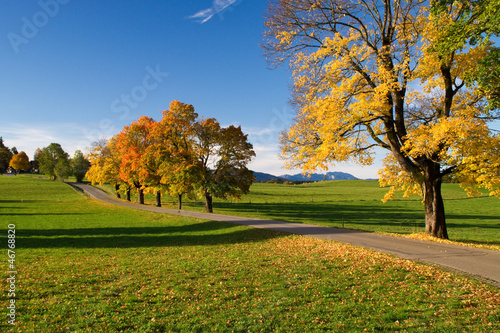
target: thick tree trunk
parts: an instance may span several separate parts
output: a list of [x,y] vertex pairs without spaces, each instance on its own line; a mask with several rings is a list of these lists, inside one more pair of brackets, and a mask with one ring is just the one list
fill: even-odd
[[126,194],[126,199],[127,201],[131,201],[131,190],[129,189],[127,189]]
[[161,207],[161,193],[162,192],[158,191],[156,193],[156,207]]
[[120,193],[119,192],[119,186],[120,188],[119,184],[115,184],[115,189],[116,197],[120,199],[121,197]]
[[144,192],[142,188],[138,188],[138,200],[139,204],[144,204]]
[[179,212],[182,208],[182,194],[179,194],[178,197],[178,210]]
[[205,203],[206,211],[210,213],[213,213],[212,201],[212,197],[209,192],[206,191],[205,194]]
[[442,180],[440,176],[438,165],[434,165],[424,169],[425,174],[423,188],[423,192],[425,211],[425,221],[426,225],[425,232],[437,238],[448,239],[443,198],[441,194],[441,188]]

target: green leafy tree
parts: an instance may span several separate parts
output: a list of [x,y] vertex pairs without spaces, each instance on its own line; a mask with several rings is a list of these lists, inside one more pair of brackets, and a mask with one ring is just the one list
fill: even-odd
[[71,160],[71,164],[72,172],[75,177],[77,182],[82,182],[90,166],[90,162],[88,161],[80,150],[77,150],[74,155],[73,159]]
[[4,145],[3,139],[4,138],[0,137],[0,173],[5,173],[7,170],[9,166],[10,161],[13,155],[10,149]]
[[54,180],[58,178],[64,179],[68,177],[71,170],[69,160],[69,156],[62,148],[60,144],[56,143],[51,143],[50,145],[42,149],[38,149],[35,153],[35,159],[39,162],[40,168],[40,172],[48,176]]
[[444,15],[453,15],[454,19],[445,26],[439,39],[433,49],[445,54],[451,50],[463,47],[468,44],[473,45],[484,43],[488,43],[492,37],[500,34],[500,3],[496,0],[431,0],[431,12],[436,23]]
[[466,74],[464,78],[469,87],[476,85],[478,89],[488,100],[488,110],[493,113],[500,107],[500,49],[492,44],[492,37],[498,36],[500,32],[500,2],[496,0],[433,0],[431,4],[431,12],[437,25],[443,17],[451,16],[454,18],[449,23],[442,27],[442,33],[432,48],[443,60],[463,48],[474,47],[478,45],[489,46],[486,50],[486,54]]
[[71,174],[71,166],[69,161],[69,157],[68,155],[68,159],[58,159],[56,164],[55,167],[55,174],[58,179],[63,180],[67,179]]

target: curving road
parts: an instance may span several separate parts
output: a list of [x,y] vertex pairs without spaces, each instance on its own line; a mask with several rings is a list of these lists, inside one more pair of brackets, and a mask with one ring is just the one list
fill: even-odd
[[417,240],[344,229],[317,226],[306,224],[230,216],[217,214],[203,213],[184,211],[141,205],[120,200],[111,197],[103,191],[90,185],[72,183],[71,185],[82,190],[95,199],[108,203],[132,208],[184,216],[200,218],[215,221],[225,222],[278,231],[305,236],[337,241],[367,248],[377,251],[391,254],[401,258],[422,262],[427,264],[436,265],[445,270],[470,277],[480,281],[500,288],[500,251],[496,251],[434,242]]

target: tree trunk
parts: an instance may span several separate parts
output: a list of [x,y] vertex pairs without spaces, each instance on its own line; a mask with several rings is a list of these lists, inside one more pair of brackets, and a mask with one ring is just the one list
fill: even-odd
[[178,210],[179,212],[182,208],[182,194],[179,194],[178,197]]
[[138,188],[138,200],[139,204],[144,204],[144,192],[142,188]]
[[444,204],[441,192],[442,179],[439,170],[439,165],[434,165],[424,169],[424,173],[423,194],[425,210],[425,231],[432,236],[443,239],[448,239],[447,229],[446,225]]
[[212,201],[212,197],[208,191],[205,191],[205,199],[206,199],[205,203],[206,211],[210,213],[213,213]]
[[119,200],[121,197],[121,196],[119,192],[119,188],[120,186],[119,184],[115,184],[115,190],[116,196]]
[[158,191],[156,193],[156,205],[157,207],[161,207],[161,193],[162,192]]
[[131,201],[131,190],[129,189],[127,189],[126,194],[126,199],[127,201]]

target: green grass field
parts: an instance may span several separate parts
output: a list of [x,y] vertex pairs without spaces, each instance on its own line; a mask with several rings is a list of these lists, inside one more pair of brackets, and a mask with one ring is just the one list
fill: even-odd
[[16,235],[15,261],[16,277],[16,327],[7,323],[8,286],[4,285],[0,297],[4,313],[1,317],[0,332],[261,332],[358,332],[362,331],[457,332],[495,332],[500,330],[500,294],[498,289],[430,267],[347,245],[229,224],[116,207],[89,199],[62,183],[23,177],[0,176],[0,209],[4,256],[1,266],[5,282],[8,276],[7,231],[9,225],[15,225]]
[[[353,180],[355,181],[332,181],[294,185],[257,183],[252,185],[250,193],[242,197],[241,202],[214,200],[214,213],[314,224],[335,227],[339,227],[376,232],[403,234],[420,233],[425,231],[424,209],[421,197],[415,196],[403,198],[401,193],[395,200],[383,204],[381,200],[389,189],[380,188],[377,181]],[[500,246],[500,199],[485,195],[478,198],[469,198],[459,184],[443,184],[449,239],[460,242]],[[184,209],[189,210],[204,211],[203,202],[186,201]],[[176,208],[175,199],[164,197],[166,207]],[[149,195],[146,204],[154,205],[154,197]]]

